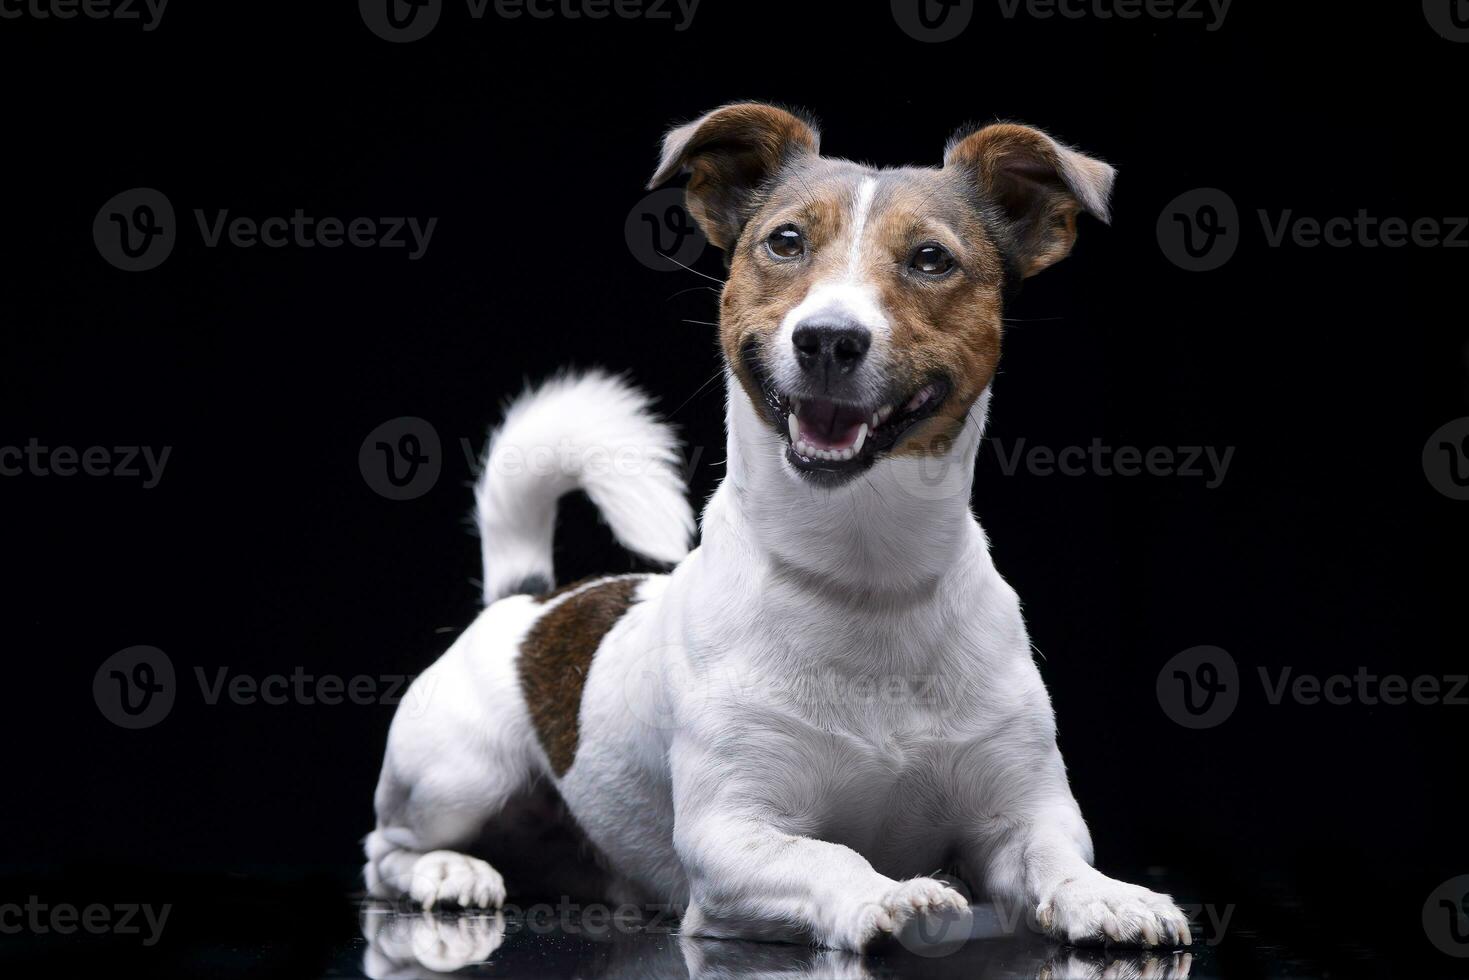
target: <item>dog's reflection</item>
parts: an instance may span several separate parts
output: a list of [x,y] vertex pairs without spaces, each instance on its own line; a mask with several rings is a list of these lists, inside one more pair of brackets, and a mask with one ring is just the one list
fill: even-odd
[[363,957],[363,973],[374,980],[447,977],[469,966],[487,961],[505,943],[506,920],[500,912],[445,915],[419,911],[400,911],[389,905],[368,904],[363,907],[360,919],[363,935],[368,945]]
[[1082,950],[1014,939],[973,941],[942,957],[926,957],[899,950],[867,956],[797,945],[681,937],[669,928],[619,928],[592,935],[540,935],[500,913],[431,913],[369,902],[362,910],[361,923],[366,946],[361,969],[372,980],[427,980],[475,973],[481,965],[503,975],[570,976],[617,980],[872,980],[876,977],[1035,978],[1039,980],[1186,980],[1194,959],[1187,953]]
[[1193,962],[1192,954],[1185,952],[1117,951],[1062,949],[1053,949],[1037,975],[1040,980],[1184,980],[1189,977]]

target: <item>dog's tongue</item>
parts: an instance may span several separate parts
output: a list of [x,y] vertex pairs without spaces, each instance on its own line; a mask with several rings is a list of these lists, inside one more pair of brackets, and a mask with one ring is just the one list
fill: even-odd
[[856,407],[839,405],[829,401],[809,399],[801,401],[797,415],[801,438],[815,448],[825,450],[843,450],[850,447],[856,442],[860,428],[867,420],[868,414]]

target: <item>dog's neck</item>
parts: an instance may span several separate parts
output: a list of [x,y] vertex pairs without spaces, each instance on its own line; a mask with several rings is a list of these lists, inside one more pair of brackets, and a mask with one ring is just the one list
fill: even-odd
[[727,526],[737,541],[720,542],[715,546],[753,548],[765,564],[812,588],[841,589],[867,595],[899,595],[931,589],[958,563],[980,534],[969,507],[974,468],[990,397],[988,390],[978,399],[953,447],[944,455],[881,459],[865,473],[836,488],[824,488],[800,478],[784,460],[785,444],[755,410],[740,384],[729,377],[727,405],[728,473],[706,514],[704,536],[707,545]]

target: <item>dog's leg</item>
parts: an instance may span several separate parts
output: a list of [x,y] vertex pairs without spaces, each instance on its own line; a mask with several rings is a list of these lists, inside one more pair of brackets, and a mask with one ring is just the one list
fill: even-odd
[[378,826],[365,840],[367,863],[364,872],[370,894],[385,899],[409,898],[427,908],[446,903],[470,907],[499,907],[506,897],[502,876],[484,860],[461,853],[520,790],[535,779],[534,737],[505,651],[482,645],[473,635],[482,627],[477,623],[444,657],[416,680],[395,715],[375,799]]
[[964,863],[982,873],[987,891],[1003,912],[1012,914],[1017,922],[1021,915],[1054,939],[1078,945],[1118,944],[1143,946],[1188,945],[1191,941],[1189,922],[1170,897],[1108,877],[1092,867],[1092,842],[1078,808],[1063,784],[1064,797],[1052,796],[1050,801],[1023,808],[1028,818],[986,838],[976,859]]
[[879,936],[896,933],[913,914],[967,909],[967,899],[942,882],[924,877],[900,881],[879,874],[866,859],[848,847],[786,832],[766,817],[724,811],[697,813],[680,812],[674,841],[690,879],[690,902],[683,919],[683,933],[694,936],[812,942],[825,947],[859,952]]

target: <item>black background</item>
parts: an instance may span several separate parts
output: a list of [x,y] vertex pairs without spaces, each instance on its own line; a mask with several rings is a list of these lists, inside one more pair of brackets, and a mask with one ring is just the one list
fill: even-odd
[[[388,675],[420,672],[476,614],[478,559],[461,438],[478,448],[504,397],[564,364],[631,370],[697,448],[691,494],[702,502],[723,472],[722,395],[712,328],[717,299],[697,274],[640,265],[623,238],[667,126],[735,98],[805,106],[823,121],[823,151],[879,164],[932,163],[960,124],[1003,117],[1035,124],[1119,167],[1112,228],[1086,220],[1074,256],[1029,284],[1013,308],[989,435],[1002,444],[1235,447],[1227,478],[1006,475],[986,447],[974,500],[1002,571],[1020,592],[1059,718],[1061,743],[1105,871],[1161,868],[1180,898],[1231,905],[1266,942],[1304,947],[1334,974],[1451,974],[1457,964],[1427,944],[1419,915],[1430,890],[1469,868],[1462,832],[1464,707],[1268,704],[1255,668],[1312,673],[1462,674],[1464,507],[1432,489],[1419,458],[1430,432],[1469,412],[1469,336],[1457,286],[1469,252],[1442,248],[1269,248],[1255,213],[1432,218],[1465,214],[1460,99],[1469,48],[1434,34],[1418,5],[1235,4],[1220,31],[1197,22],[1006,19],[984,2],[959,40],[924,45],[899,30],[886,4],[704,0],[689,30],[650,20],[474,20],[454,1],[426,40],[391,45],[369,33],[353,4],[175,3],[155,31],[110,21],[0,20],[5,119],[0,445],[172,446],[163,481],[25,475],[0,478],[7,631],[0,903],[38,891],[54,900],[175,902],[176,942],[276,931],[301,944],[351,918],[332,902],[353,889],[391,707],[205,704],[193,673]],[[239,214],[439,218],[421,261],[400,250],[203,247],[192,209]],[[1168,720],[1153,690],[1159,670],[1175,653],[1204,643],[1230,650],[1244,675],[1241,706],[1221,727],[1191,732]],[[1234,259],[1214,273],[1183,272],[1161,253],[1154,226],[1170,199],[1197,186],[1223,188],[1241,209],[1243,239]],[[113,727],[92,702],[92,675],[110,653],[142,643],[168,652],[182,687],[170,717],[143,732]],[[138,185],[159,188],[179,212],[179,244],[159,269],[127,274],[102,261],[90,230],[103,201]],[[385,500],[359,473],[358,449],[372,428],[401,415],[428,419],[444,441],[443,475],[412,501]],[[632,567],[583,500],[568,501],[558,541],[559,578]],[[221,895],[251,911],[221,922]],[[696,268],[723,275],[712,248]]]

